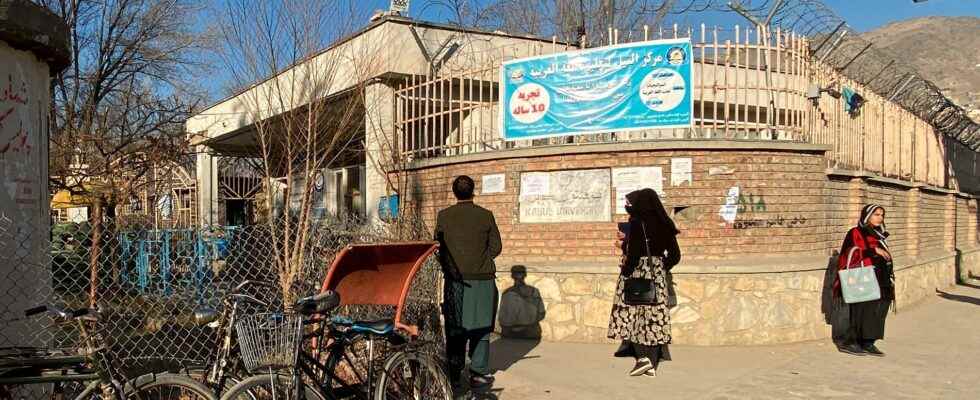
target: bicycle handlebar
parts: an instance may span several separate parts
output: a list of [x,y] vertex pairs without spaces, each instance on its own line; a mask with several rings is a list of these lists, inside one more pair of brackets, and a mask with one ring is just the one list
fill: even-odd
[[82,308],[65,311],[50,305],[41,305],[25,310],[24,313],[25,317],[32,317],[47,312],[49,312],[62,319],[77,319],[92,314],[93,310],[89,308]]
[[42,305],[25,310],[24,313],[25,317],[31,317],[45,312],[48,311],[48,307]]

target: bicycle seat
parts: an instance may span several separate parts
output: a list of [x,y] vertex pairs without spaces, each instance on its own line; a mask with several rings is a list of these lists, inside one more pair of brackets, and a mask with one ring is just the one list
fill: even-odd
[[350,327],[354,332],[364,332],[379,335],[386,335],[391,334],[394,330],[395,325],[393,318],[388,318],[371,321],[355,321],[342,317],[334,317],[334,323]]
[[374,321],[355,321],[352,328],[357,331],[365,331],[381,335],[385,335],[391,333],[394,329],[394,320],[389,318],[387,319],[382,319]]

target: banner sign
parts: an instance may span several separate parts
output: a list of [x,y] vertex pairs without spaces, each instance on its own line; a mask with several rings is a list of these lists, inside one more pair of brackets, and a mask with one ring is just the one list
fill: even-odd
[[691,127],[693,111],[691,71],[692,50],[690,39],[685,38],[642,42],[514,60],[503,63],[501,75],[502,88],[500,92],[501,120],[505,140],[520,140],[559,136],[645,129],[674,128]]

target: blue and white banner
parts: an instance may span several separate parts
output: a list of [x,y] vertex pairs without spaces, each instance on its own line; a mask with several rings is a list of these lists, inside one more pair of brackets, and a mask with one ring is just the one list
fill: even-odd
[[507,61],[503,64],[501,75],[502,88],[500,92],[501,120],[505,140],[520,140],[559,136],[645,129],[691,127],[693,111],[691,72],[692,47],[689,39],[671,39],[635,43]]

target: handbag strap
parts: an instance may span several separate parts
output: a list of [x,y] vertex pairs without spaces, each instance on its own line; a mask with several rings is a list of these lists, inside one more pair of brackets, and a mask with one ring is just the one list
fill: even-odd
[[652,254],[650,250],[649,243],[649,238],[647,235],[647,231],[645,227],[645,223],[641,221],[641,227],[643,231],[644,237],[645,248],[647,255],[647,257],[652,259]]
[[[853,255],[855,251],[859,250],[859,246],[852,246],[848,254],[844,270],[850,269],[852,263],[851,263]],[[861,263],[861,267],[864,267],[864,263],[862,258]]]

